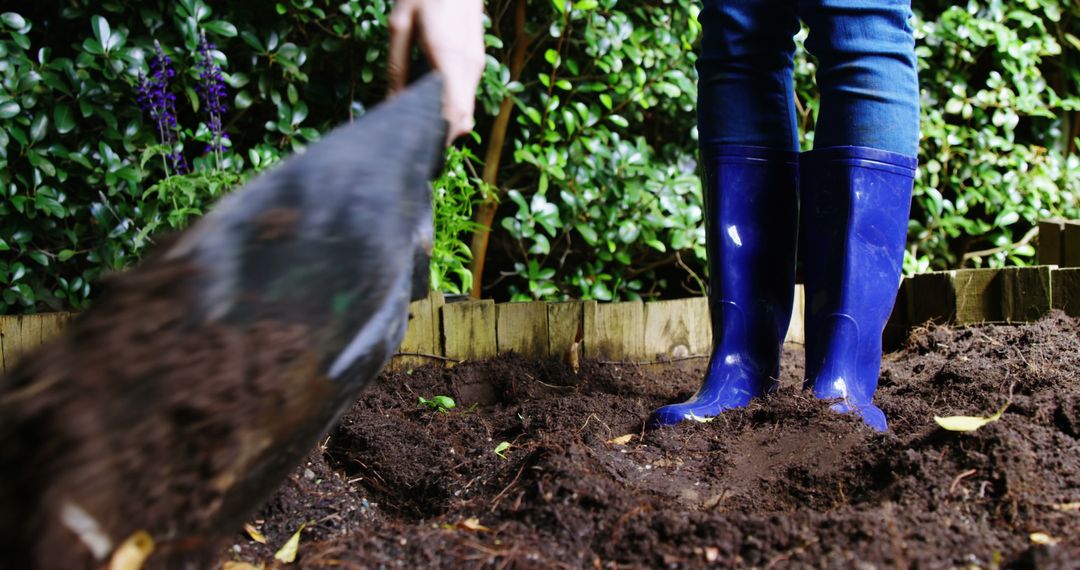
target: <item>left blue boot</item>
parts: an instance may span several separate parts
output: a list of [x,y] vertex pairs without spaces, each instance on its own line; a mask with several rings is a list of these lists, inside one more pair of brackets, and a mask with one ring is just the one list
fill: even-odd
[[649,423],[654,427],[674,425],[686,420],[707,421],[727,410],[747,405],[752,399],[772,391],[777,383],[783,339],[790,320],[795,281],[795,264],[798,211],[798,154],[794,151],[735,145],[712,145],[702,147],[703,179],[709,269],[709,302],[712,321],[713,349],[704,380],[698,392],[687,401],[664,406],[653,412]]
[[888,428],[884,414],[872,401],[880,372],[883,330],[893,307],[900,282],[916,163],[916,158],[864,147],[833,147],[802,153],[800,160],[801,214],[799,250],[804,266],[806,294],[806,384],[818,398],[839,400],[831,406],[834,411],[859,414],[866,424],[882,432]]

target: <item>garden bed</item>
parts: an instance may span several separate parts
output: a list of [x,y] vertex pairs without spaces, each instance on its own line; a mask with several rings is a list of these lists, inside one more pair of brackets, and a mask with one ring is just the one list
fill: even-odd
[[[598,568],[739,566],[776,567],[1026,567],[1063,568],[1080,564],[1080,321],[1056,311],[1038,323],[916,330],[903,350],[886,356],[877,401],[890,420],[890,434],[873,433],[853,418],[834,414],[798,388],[802,352],[789,349],[779,392],[743,410],[731,411],[712,423],[643,432],[642,422],[654,407],[688,396],[697,386],[700,370],[668,371],[586,361],[577,374],[561,363],[533,363],[513,354],[444,369],[431,367],[384,374],[251,522],[266,538],[266,546],[241,533],[223,559],[264,563],[303,523],[297,568]],[[1002,419],[968,435],[937,429],[933,415],[988,415],[1009,402]],[[418,397],[453,396],[460,406],[446,414],[417,405]],[[489,401],[471,404],[468,394],[488,394]],[[494,452],[504,440],[512,445],[500,456]]]

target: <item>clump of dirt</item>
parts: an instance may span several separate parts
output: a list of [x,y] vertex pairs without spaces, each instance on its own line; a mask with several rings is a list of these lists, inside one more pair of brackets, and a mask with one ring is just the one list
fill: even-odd
[[[506,568],[889,567],[1080,568],[1080,322],[1057,312],[1037,324],[924,329],[913,334],[904,350],[886,356],[877,401],[890,420],[890,433],[877,434],[852,417],[838,415],[800,389],[802,351],[788,351],[779,392],[709,423],[649,431],[642,424],[655,407],[691,395],[702,371],[652,371],[632,366],[586,363],[578,375],[560,364],[529,362],[514,355],[442,369],[433,367],[382,375],[254,522],[267,535],[268,547],[239,534],[229,558],[263,562],[305,522],[297,564],[301,568]],[[973,433],[951,433],[936,427],[933,415],[988,415],[1008,405],[1001,419]],[[444,414],[418,405],[419,396],[452,395],[459,408]],[[489,389],[482,405],[469,401],[479,384]]]

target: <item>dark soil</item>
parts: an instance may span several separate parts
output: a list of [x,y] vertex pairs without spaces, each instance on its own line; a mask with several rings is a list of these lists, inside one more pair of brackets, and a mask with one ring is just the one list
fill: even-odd
[[[851,417],[837,415],[799,389],[802,353],[789,350],[779,392],[745,409],[730,412],[711,423],[644,432],[642,423],[654,407],[691,395],[701,371],[656,372],[627,365],[587,363],[577,375],[561,364],[529,362],[513,355],[490,361],[383,375],[252,522],[268,538],[265,546],[240,533],[226,559],[265,562],[305,522],[296,565],[301,568],[652,568],[745,567],[938,568],[959,567],[1080,568],[1080,321],[1055,313],[1036,325],[925,329],[914,333],[904,350],[886,356],[877,401],[890,420],[890,433],[878,435]],[[1002,419],[968,435],[937,429],[933,415],[990,415],[1009,401]],[[443,414],[417,405],[417,399],[441,394],[458,398],[459,408]],[[477,384],[494,386],[494,402],[474,406],[461,395],[475,393]],[[493,451],[504,440],[512,445],[502,458]],[[626,446],[611,440],[631,434]]]

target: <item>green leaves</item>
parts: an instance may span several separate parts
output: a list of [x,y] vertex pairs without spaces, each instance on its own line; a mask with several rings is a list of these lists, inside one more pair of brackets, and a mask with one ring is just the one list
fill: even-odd
[[[507,250],[514,258],[514,276],[509,289],[514,300],[576,298],[637,299],[647,287],[658,293],[667,286],[652,268],[682,272],[673,253],[684,255],[695,266],[704,254],[704,234],[700,230],[700,186],[694,174],[696,143],[689,134],[694,123],[696,26],[691,25],[694,2],[678,0],[666,4],[584,1],[552,4],[551,12],[530,14],[537,28],[551,32],[531,47],[539,56],[521,76],[536,78],[522,91],[512,95],[518,110],[514,133],[515,165],[508,168],[508,179],[528,181],[508,190],[498,226],[515,244]],[[563,20],[575,23],[564,28]]]
[[[31,43],[32,21],[13,11],[0,14],[0,209],[0,252],[0,310],[9,312],[81,307],[93,293],[90,285],[103,271],[132,263],[159,230],[184,227],[236,183],[304,147],[330,127],[359,115],[385,97],[388,1],[346,0],[332,5],[305,1],[211,3],[204,0],[178,0],[161,11],[113,12],[90,0],[72,0],[65,11],[34,10],[50,17],[45,46]],[[532,39],[520,69],[510,73],[517,36],[509,0],[490,0],[488,13],[504,20],[489,22],[485,38],[489,58],[478,98],[479,137],[448,150],[446,170],[435,186],[435,241],[431,271],[434,287],[453,293],[471,289],[469,240],[477,228],[471,218],[479,202],[501,194],[492,241],[503,246],[495,274],[505,274],[494,293],[522,299],[598,298],[624,299],[701,291],[705,255],[701,192],[697,179],[695,113],[699,4],[690,0],[553,0],[529,5],[525,29]],[[1080,5],[1055,0],[1006,7],[979,1],[961,6],[915,2],[924,118],[905,270],[1033,262],[1034,248],[1023,238],[1041,217],[1080,217],[1080,162],[1069,140],[1080,109],[1080,38],[1060,22],[1078,22]],[[135,102],[132,85],[156,39],[178,66],[176,93],[197,99],[188,62],[202,30],[212,37],[225,65],[231,103],[228,177],[179,177],[165,184],[161,154],[181,150],[198,171],[205,166],[206,125],[185,125],[183,149],[163,149]],[[804,149],[811,147],[818,104],[813,62],[801,47],[805,31],[797,39],[796,82]],[[492,123],[505,99],[513,105],[494,188],[482,182]]]
[[478,160],[469,150],[453,146],[447,149],[442,175],[433,184],[433,201],[435,233],[430,266],[431,288],[436,291],[458,294],[468,293],[473,288],[473,277],[469,267],[472,256],[467,241],[473,232],[482,231],[472,219],[474,208],[485,199],[494,196],[493,190],[475,175]]
[[16,30],[20,30],[26,27],[26,21],[20,14],[13,12],[7,12],[0,15],[0,21],[9,28]]
[[202,27],[211,32],[220,36],[229,38],[236,37],[238,33],[237,27],[232,23],[222,20],[217,20],[213,21],[202,23]]
[[70,106],[64,103],[59,103],[53,110],[53,119],[55,127],[58,133],[63,134],[71,132],[76,126],[74,115]]
[[421,396],[418,399],[418,404],[441,413],[447,413],[452,409],[456,408],[457,406],[456,402],[451,397],[443,395],[438,395],[428,399]]
[[104,52],[108,52],[112,38],[111,26],[105,18],[97,15],[91,16],[91,24],[94,35],[99,45],[103,48]]
[[14,117],[20,113],[21,109],[20,105],[16,101],[8,99],[4,101],[0,101],[0,119],[9,119]]
[[924,13],[916,21],[923,95],[923,118],[920,162],[923,166],[916,181],[906,272],[967,266],[1023,265],[1034,262],[1034,248],[1028,243],[1029,233],[1039,219],[1051,217],[1080,217],[1080,164],[1066,152],[1076,144],[1059,127],[1077,121],[1075,110],[1080,102],[1080,82],[1047,82],[1059,66],[1076,68],[1076,52],[1066,53],[1060,48],[1069,38],[1054,22],[1053,10],[1071,10],[1074,18],[1080,14],[1080,5],[1054,1],[1014,7],[1002,15],[1000,6],[976,2],[963,6],[946,7],[941,13]]

